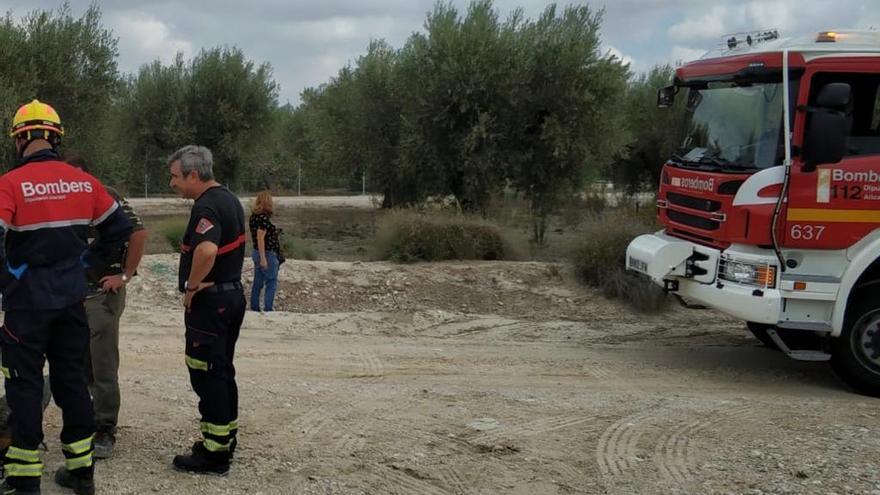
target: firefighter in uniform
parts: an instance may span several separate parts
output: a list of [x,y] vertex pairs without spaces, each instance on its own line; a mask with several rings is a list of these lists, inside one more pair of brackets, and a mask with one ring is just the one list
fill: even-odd
[[[64,132],[58,114],[47,104],[35,100],[19,108],[14,116],[11,132],[20,160],[11,170],[0,177],[0,275],[5,315],[0,342],[7,400],[11,411],[10,422],[12,442],[4,457],[6,478],[0,490],[4,494],[39,494],[43,466],[37,449],[43,439],[42,425],[43,365],[49,361],[49,379],[52,393],[63,414],[63,425],[60,435],[65,463],[55,474],[55,481],[81,495],[94,493],[92,444],[95,426],[92,404],[87,387],[84,365],[90,337],[83,301],[87,293],[85,266],[101,267],[110,256],[121,248],[131,233],[132,227],[117,203],[94,177],[62,161],[56,149]],[[101,242],[88,247],[90,225],[100,232]]]
[[[115,254],[102,270],[87,269],[89,293],[84,304],[91,332],[90,350],[87,354],[86,367],[89,386],[93,400],[97,430],[93,442],[95,459],[105,459],[111,457],[114,446],[121,401],[118,376],[120,321],[126,302],[126,285],[135,276],[145,248],[147,232],[140,218],[125,198],[115,188],[105,185],[105,189],[117,202],[133,227],[133,231],[123,250]],[[75,155],[65,155],[66,162],[87,172],[89,166],[82,157]],[[91,238],[98,240],[99,232],[92,232]]]
[[180,149],[169,157],[170,185],[181,197],[195,200],[181,246],[179,273],[179,289],[182,293],[185,313],[185,361],[193,388],[199,398],[200,426],[203,439],[193,445],[189,454],[175,456],[172,463],[176,469],[190,472],[227,474],[237,442],[238,418],[238,395],[233,360],[235,347],[245,312],[245,301],[241,279],[245,247],[245,217],[241,203],[231,191],[214,180],[211,151],[205,147],[189,145]]

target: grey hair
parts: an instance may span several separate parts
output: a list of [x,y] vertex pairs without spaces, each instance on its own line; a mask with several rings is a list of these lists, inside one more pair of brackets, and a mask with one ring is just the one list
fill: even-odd
[[201,181],[208,181],[214,179],[213,170],[213,160],[212,153],[207,147],[195,145],[187,145],[174,152],[168,159],[169,166],[176,161],[180,161],[180,165],[181,173],[184,177],[193,171],[196,171],[198,176]]

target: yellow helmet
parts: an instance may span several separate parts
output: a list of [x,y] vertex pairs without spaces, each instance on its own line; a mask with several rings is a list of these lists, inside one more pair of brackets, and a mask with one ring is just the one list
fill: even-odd
[[[51,140],[50,133],[55,133],[55,140],[58,140],[64,133],[60,118],[54,108],[35,99],[33,101],[21,106],[14,115],[12,126],[10,132],[10,137],[14,137],[24,132],[28,133],[27,138],[29,141],[33,139],[44,139]],[[42,133],[33,131],[43,131]]]

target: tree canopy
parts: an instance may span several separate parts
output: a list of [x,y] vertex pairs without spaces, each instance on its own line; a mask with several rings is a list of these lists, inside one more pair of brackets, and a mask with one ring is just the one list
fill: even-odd
[[[399,49],[382,40],[371,40],[364,54],[348,63],[324,84],[303,90],[299,106],[278,106],[278,88],[270,64],[253,62],[237,47],[204,48],[190,60],[179,54],[167,64],[157,60],[142,66],[135,74],[118,74],[116,36],[102,25],[100,9],[95,3],[76,19],[66,4],[56,10],[34,11],[17,22],[9,13],[0,22],[0,63],[9,69],[0,74],[0,110],[6,127],[16,107],[36,97],[56,107],[66,127],[64,146],[90,160],[97,175],[129,193],[167,191],[165,157],[184,144],[199,143],[214,150],[216,177],[238,190],[305,187],[359,190],[365,185],[387,208],[418,205],[432,198],[452,198],[462,211],[483,213],[493,195],[511,191],[526,199],[532,211],[535,240],[543,241],[547,219],[565,199],[579,195],[590,180],[604,176],[635,189],[654,186],[664,159],[679,145],[684,111],[658,111],[654,105],[656,88],[669,84],[673,68],[661,65],[634,77],[626,63],[602,50],[601,33],[603,12],[582,4],[560,8],[551,3],[536,19],[527,19],[519,9],[502,20],[491,0],[475,0],[462,13],[450,3],[438,3],[426,17],[422,31],[413,33]],[[11,146],[0,147],[0,159],[9,164],[16,159]]]
[[414,33],[398,52],[380,42],[372,43],[366,55],[340,71],[337,77],[313,91],[296,111],[314,117],[307,121],[316,151],[312,158],[332,162],[354,175],[366,172],[375,191],[382,193],[385,207],[406,206],[420,203],[429,197],[453,196],[464,211],[483,212],[491,196],[509,187],[528,199],[536,222],[535,239],[542,241],[548,215],[554,211],[563,195],[577,192],[589,177],[596,177],[619,155],[629,136],[623,126],[628,67],[615,57],[601,52],[600,30],[602,13],[580,5],[559,10],[550,4],[537,20],[526,20],[519,9],[502,21],[489,0],[474,1],[463,15],[451,4],[439,3],[426,19],[423,33]]

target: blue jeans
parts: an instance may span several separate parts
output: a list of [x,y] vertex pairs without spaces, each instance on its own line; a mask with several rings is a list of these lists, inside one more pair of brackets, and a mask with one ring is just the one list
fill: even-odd
[[273,305],[277,284],[277,277],[279,269],[277,254],[272,251],[266,251],[266,258],[268,265],[266,269],[260,268],[260,260],[259,251],[255,249],[252,253],[252,259],[254,262],[254,277],[250,301],[250,309],[254,311],[260,311],[259,297],[261,290],[265,287],[263,311],[273,311]]

